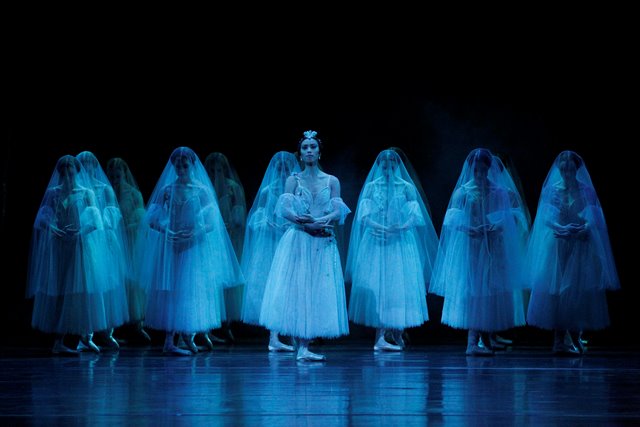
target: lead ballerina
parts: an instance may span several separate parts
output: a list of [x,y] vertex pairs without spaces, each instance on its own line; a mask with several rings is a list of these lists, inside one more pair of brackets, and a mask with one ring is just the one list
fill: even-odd
[[298,344],[296,359],[304,361],[325,361],[325,356],[311,352],[308,348],[310,341],[315,338],[335,338],[349,333],[343,273],[334,231],[334,224],[343,224],[347,215],[351,212],[340,196],[340,182],[337,178],[320,170],[318,163],[321,156],[322,143],[315,131],[305,131],[298,144],[298,151],[304,167],[302,172],[291,175],[286,181],[284,193],[279,197],[276,213],[293,224],[285,233],[278,244],[267,280],[260,316],[260,324],[271,330],[294,337]]

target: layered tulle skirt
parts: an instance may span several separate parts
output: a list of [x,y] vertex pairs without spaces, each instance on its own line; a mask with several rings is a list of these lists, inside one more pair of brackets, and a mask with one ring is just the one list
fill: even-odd
[[545,250],[531,251],[529,271],[532,289],[527,315],[528,324],[545,329],[592,330],[603,329],[609,325],[609,319],[606,295],[607,285],[612,283],[607,270],[602,268],[602,261],[594,250],[589,240],[572,239],[564,240],[549,237]]
[[166,243],[163,250],[149,252],[146,262],[155,264],[155,268],[147,268],[142,270],[141,282],[147,283],[147,304],[145,324],[154,329],[184,333],[204,332],[221,326],[221,322],[226,318],[224,301],[223,284],[234,280],[229,276],[233,276],[231,266],[224,269],[219,264],[220,257],[216,257],[215,242],[208,238],[199,241],[177,244]]
[[421,325],[428,320],[428,315],[423,270],[413,234],[406,233],[384,240],[366,232],[361,243],[352,274],[352,285],[349,306],[349,318],[355,323],[377,328],[385,328],[402,329]]
[[127,296],[122,276],[117,268],[108,265],[109,259],[103,245],[104,240],[101,232],[97,231],[78,239],[70,240],[52,239],[49,248],[45,253],[47,268],[42,269],[50,273],[45,276],[40,276],[40,285],[34,296],[34,304],[32,316],[32,327],[47,333],[86,335],[91,332],[105,330],[120,326],[129,320]]
[[314,237],[295,226],[285,232],[277,247],[265,287],[259,322],[268,329],[286,335],[309,339],[319,337],[332,338],[348,334],[348,320],[342,268],[336,242],[334,237]]

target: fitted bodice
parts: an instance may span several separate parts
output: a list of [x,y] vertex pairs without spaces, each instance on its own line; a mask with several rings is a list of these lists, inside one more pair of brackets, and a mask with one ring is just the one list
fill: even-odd
[[298,207],[302,210],[297,214],[309,213],[315,217],[323,216],[329,213],[333,210],[331,203],[331,190],[329,184],[330,176],[328,175],[322,178],[322,185],[316,192],[312,192],[305,184],[299,176],[296,175],[297,185],[294,191],[294,195],[300,202]]
[[204,222],[202,215],[203,209],[208,201],[205,193],[201,187],[191,184],[186,185],[182,184],[174,184],[166,189],[165,204],[164,208],[168,216],[170,229],[175,231],[180,230],[192,230],[196,228]]
[[587,205],[587,201],[582,192],[578,189],[572,190],[561,185],[556,185],[553,190],[553,194],[551,198],[551,204],[557,208],[557,222],[563,225],[571,223],[583,223],[584,219],[582,213]]

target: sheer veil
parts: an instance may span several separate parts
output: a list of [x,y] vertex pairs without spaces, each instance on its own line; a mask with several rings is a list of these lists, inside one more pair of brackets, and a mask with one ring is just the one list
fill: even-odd
[[[582,158],[573,151],[563,151],[555,160],[544,182],[538,204],[536,216],[529,241],[528,262],[529,281],[534,289],[554,294],[569,286],[575,286],[583,290],[587,289],[610,290],[618,289],[620,284],[612,252],[603,211],[592,181]],[[585,231],[576,239],[557,237],[553,228],[558,225],[563,226],[572,225]]]
[[136,254],[140,268],[139,281],[145,286],[149,295],[146,322],[149,326],[167,331],[188,332],[206,331],[220,326],[226,317],[222,289],[237,286],[245,282],[222,218],[212,184],[204,167],[192,149],[180,146],[174,150],[148,201],[146,212],[140,227]]
[[286,151],[279,151],[272,157],[266,170],[252,206],[248,214],[243,251],[241,261],[241,267],[246,279],[246,286],[242,311],[242,320],[247,323],[259,325],[260,310],[266,281],[277,245],[287,228],[291,226],[291,222],[276,213],[276,208],[279,197],[283,194],[287,178],[300,170],[298,162],[294,154]]
[[372,221],[383,227],[397,227],[406,226],[406,232],[410,233],[417,246],[420,261],[423,267],[424,283],[428,283],[431,276],[433,264],[435,260],[438,244],[438,238],[431,220],[425,201],[396,149],[388,149],[379,153],[367,176],[359,196],[358,203],[352,224],[346,268],[346,281],[352,281],[352,275],[356,268],[357,255],[361,249],[360,245],[368,240],[363,239],[366,232],[371,232]]

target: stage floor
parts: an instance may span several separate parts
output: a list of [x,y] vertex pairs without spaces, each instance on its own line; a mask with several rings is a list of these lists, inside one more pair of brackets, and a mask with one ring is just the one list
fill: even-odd
[[85,354],[68,357],[54,356],[45,348],[3,348],[0,352],[0,424],[85,425],[121,425],[154,426],[174,424],[207,425],[347,426],[352,425],[476,425],[487,426],[520,425],[616,425],[640,423],[640,352],[636,349],[591,348],[583,357],[554,357],[547,347],[516,347],[487,358],[465,357],[463,345],[412,346],[402,353],[374,352],[368,342],[344,344],[329,342],[311,348],[328,356],[326,362],[297,362],[291,353],[268,353],[265,344],[221,345],[213,351],[185,357],[164,355],[159,347],[123,348],[117,353]]

